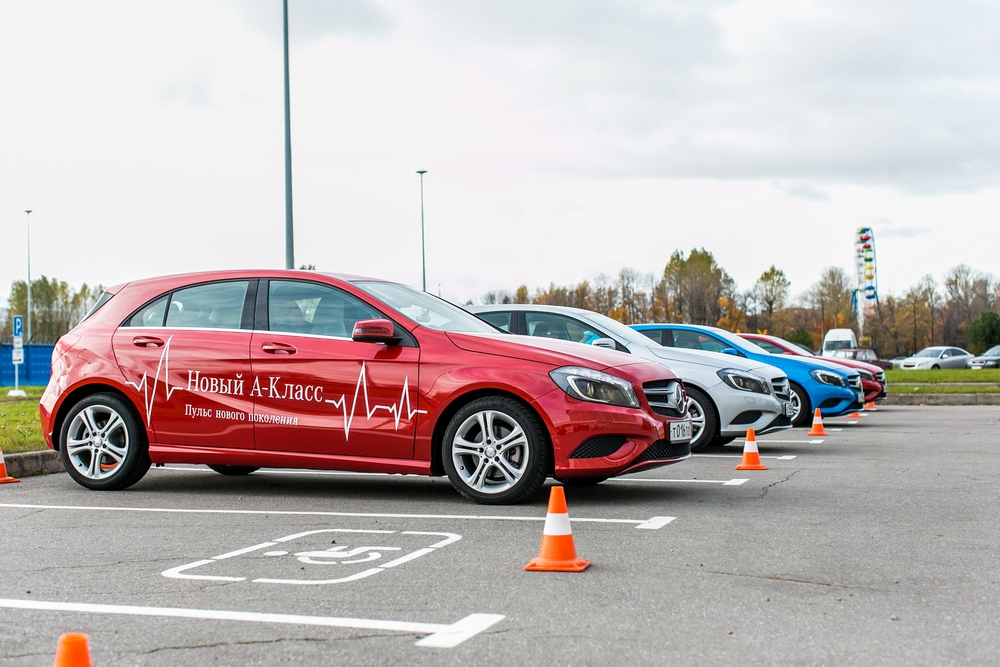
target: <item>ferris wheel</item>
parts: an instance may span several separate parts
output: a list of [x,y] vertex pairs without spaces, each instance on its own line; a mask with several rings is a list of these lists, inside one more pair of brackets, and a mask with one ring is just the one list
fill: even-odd
[[876,255],[874,233],[871,227],[858,227],[855,236],[855,253],[857,273],[857,287],[854,293],[853,298],[857,319],[859,332],[863,333],[866,318],[875,314],[878,304],[878,285]]

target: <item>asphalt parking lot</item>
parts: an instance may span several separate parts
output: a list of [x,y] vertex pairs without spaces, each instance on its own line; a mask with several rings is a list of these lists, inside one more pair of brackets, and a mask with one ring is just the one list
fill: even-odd
[[20,484],[0,485],[0,665],[51,665],[58,637],[63,632],[87,632],[95,665],[437,664],[870,664],[995,664],[1000,648],[998,581],[998,506],[1000,407],[891,407],[855,420],[826,420],[827,438],[811,438],[799,429],[758,439],[765,471],[738,472],[739,443],[670,467],[566,492],[577,552],[594,566],[580,574],[523,572],[523,567],[539,550],[548,494],[515,507],[485,507],[462,500],[445,479],[262,469],[247,478],[228,478],[191,465],[155,469],[127,492],[84,491],[64,474],[25,478]]

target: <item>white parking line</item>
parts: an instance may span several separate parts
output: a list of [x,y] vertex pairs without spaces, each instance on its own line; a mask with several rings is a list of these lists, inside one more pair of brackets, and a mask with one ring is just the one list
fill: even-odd
[[15,609],[122,615],[235,621],[391,631],[419,635],[429,635],[416,642],[417,647],[453,648],[502,620],[506,617],[498,614],[472,614],[450,625],[427,623],[351,618],[311,616],[284,614],[164,607],[154,607],[39,601],[34,600],[0,599],[0,607]]
[[[742,454],[695,454],[696,457],[711,458],[742,458]],[[797,457],[795,455],[769,456],[760,455],[760,459],[791,460]]]
[[691,479],[672,479],[650,478],[635,478],[629,479],[611,478],[604,483],[615,482],[642,482],[665,483],[702,483],[728,485],[738,485],[748,480],[733,479],[727,480],[713,480]]
[[[13,508],[82,511],[107,511],[194,514],[222,514],[288,516],[320,516],[343,517],[459,520],[544,522],[547,518],[534,516],[470,515],[380,513],[364,513],[317,511],[263,510],[206,509],[125,507],[76,506],[0,503],[0,507]],[[616,519],[602,518],[571,518],[573,523],[596,523],[641,525],[651,520]]]
[[[757,440],[757,445],[786,444],[822,444],[825,439],[813,439],[809,440]],[[736,443],[745,443],[745,439],[740,439],[733,441]]]

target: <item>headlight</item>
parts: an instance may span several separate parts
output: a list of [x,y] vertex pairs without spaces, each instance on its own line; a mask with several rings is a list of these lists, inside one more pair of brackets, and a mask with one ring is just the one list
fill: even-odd
[[824,384],[842,387],[847,387],[847,380],[842,376],[836,373],[819,369],[810,370],[810,375],[819,382]]
[[553,381],[570,396],[580,400],[628,407],[639,408],[640,404],[631,383],[625,380],[603,372],[580,367],[564,367],[551,371],[549,374]]
[[859,374],[863,380],[871,381],[875,381],[875,376],[869,372],[864,370],[858,369]]
[[767,383],[762,379],[740,370],[731,368],[718,370],[717,374],[726,384],[735,389],[754,393],[769,394]]

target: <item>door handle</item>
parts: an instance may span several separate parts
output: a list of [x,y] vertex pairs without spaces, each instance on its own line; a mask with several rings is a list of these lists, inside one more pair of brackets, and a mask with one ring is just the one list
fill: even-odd
[[288,344],[277,342],[264,342],[261,349],[265,352],[270,354],[289,355],[296,353],[297,349],[293,346]]
[[161,347],[164,345],[164,341],[159,338],[147,336],[136,336],[133,340],[133,344],[139,347]]

